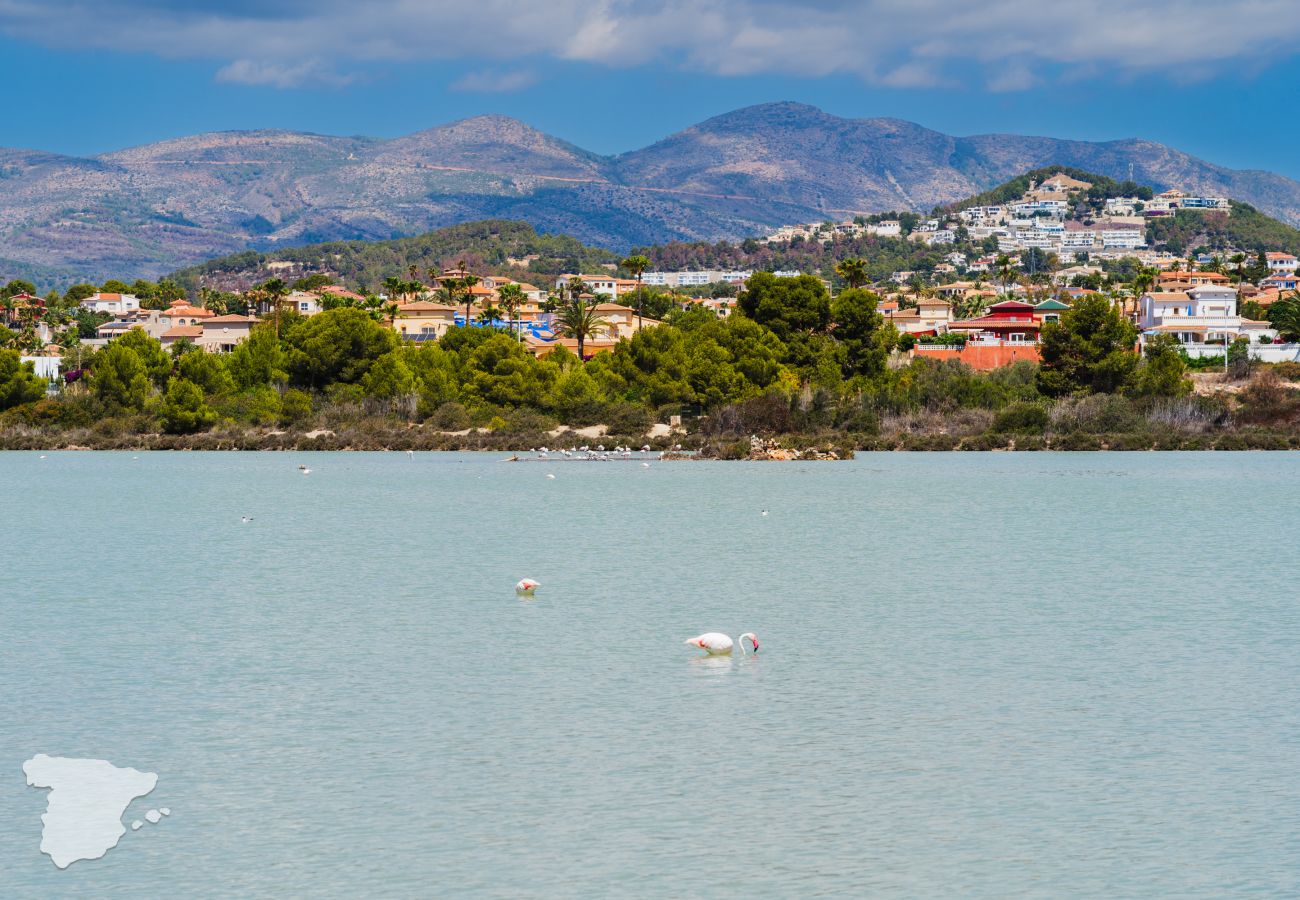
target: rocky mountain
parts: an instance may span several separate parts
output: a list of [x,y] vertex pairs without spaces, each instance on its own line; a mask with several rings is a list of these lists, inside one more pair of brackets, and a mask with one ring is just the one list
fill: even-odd
[[953,137],[898,119],[843,119],[802,104],[776,103],[750,107],[710,119],[643,149],[610,158],[594,154],[506,117],[481,116],[390,140],[271,131],[213,133],[172,140],[88,158],[0,148],[0,277],[30,277],[45,285],[119,277],[152,277],[200,260],[247,249],[265,250],[331,240],[395,238],[480,218],[514,219],[614,250],[671,240],[718,240],[745,237],[787,223],[903,209],[921,211],[977,193],[1031,168],[1060,164],[1163,187],[1175,187],[1241,199],[1288,222],[1300,224],[1300,183],[1271,173],[1225,169],[1154,142],[1134,140],[1095,143],[1009,135]]

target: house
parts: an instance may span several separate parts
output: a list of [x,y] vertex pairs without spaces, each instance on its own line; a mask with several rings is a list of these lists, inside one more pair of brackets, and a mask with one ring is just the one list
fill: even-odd
[[116,314],[113,319],[98,326],[96,330],[97,338],[106,341],[122,335],[135,328],[139,328],[151,337],[158,339],[173,326],[170,321],[164,322],[160,310],[136,309]]
[[290,309],[302,315],[307,316],[315,315],[322,311],[322,296],[316,293],[301,291],[292,291],[282,302],[282,309]]
[[1277,273],[1284,272],[1295,272],[1300,266],[1300,260],[1295,255],[1283,252],[1272,251],[1266,253],[1266,259],[1267,265],[1271,272]]
[[572,279],[579,278],[585,287],[587,292],[593,295],[606,294],[610,300],[617,301],[619,298],[635,291],[637,287],[637,281],[629,279],[622,279],[607,275],[571,274],[562,274],[556,281],[557,288],[566,288]]
[[960,298],[965,296],[969,292],[977,289],[976,283],[971,281],[957,281],[937,286],[936,291],[940,297],[951,299]]
[[198,345],[202,338],[204,330],[201,325],[178,325],[163,333],[159,339],[163,346],[167,347],[182,340],[187,340]]
[[140,301],[136,296],[128,294],[99,292],[82,300],[79,306],[94,312],[116,314],[140,310]]
[[216,316],[213,312],[204,308],[194,306],[184,299],[179,299],[172,302],[169,308],[158,313],[157,317],[160,323],[165,324],[168,328],[175,327],[199,325],[202,320]]
[[916,309],[898,309],[896,306],[884,313],[886,320],[892,323],[900,332],[914,335],[927,334],[939,334],[947,331],[952,318],[951,306],[947,300],[936,298],[918,298]]
[[1092,187],[1091,183],[1070,177],[1061,171],[1043,181],[1038,190],[1043,190],[1055,192],[1065,192],[1086,190]]
[[1050,298],[1039,303],[1034,306],[1034,315],[1044,324],[1060,321],[1060,314],[1069,309],[1069,305],[1058,300]]
[[1161,333],[1173,334],[1183,344],[1202,344],[1210,342],[1230,342],[1240,336],[1245,336],[1257,343],[1262,336],[1275,336],[1266,323],[1245,319],[1238,314],[1236,290],[1228,286],[1201,284],[1184,291],[1154,291],[1140,297],[1138,323],[1145,337]]
[[660,325],[659,321],[643,317],[638,326],[636,311],[632,308],[613,303],[599,303],[594,308],[597,315],[609,322],[614,330],[612,335],[615,339],[630,338],[642,327],[650,327]]
[[1175,270],[1161,272],[1158,277],[1157,286],[1164,286],[1176,283],[1184,283],[1192,286],[1205,285],[1226,285],[1231,283],[1232,279],[1225,275],[1215,272],[1194,272]]
[[456,318],[458,307],[431,301],[418,300],[399,306],[394,328],[403,339],[415,341],[437,340],[456,324]]
[[253,316],[231,314],[203,319],[201,323],[202,334],[196,342],[202,348],[210,352],[224,353],[232,351],[237,345],[247,339],[252,329],[260,320]]
[[973,319],[957,320],[949,323],[948,330],[952,332],[966,332],[972,340],[987,341],[1003,341],[1011,343],[1037,343],[1041,327],[1041,321],[1033,304],[1017,300],[1007,300],[990,306],[986,315]]
[[1259,284],[1260,289],[1271,290],[1287,291],[1296,290],[1300,285],[1300,276],[1293,272],[1279,272],[1261,280]]

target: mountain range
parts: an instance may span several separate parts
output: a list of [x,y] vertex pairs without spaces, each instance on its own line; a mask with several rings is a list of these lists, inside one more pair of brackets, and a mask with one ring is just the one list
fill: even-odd
[[1291,224],[1300,224],[1300,182],[1268,172],[1224,168],[1155,142],[1137,139],[1096,142],[997,134],[955,137],[893,118],[844,119],[800,103],[773,103],[747,107],[708,120],[639,150],[611,157],[594,154],[509,118],[482,115],[390,140],[273,130],[206,133],[85,158],[27,150],[0,149],[0,278],[24,277],[55,286],[77,280],[150,277],[218,255],[342,239],[382,239],[417,234],[449,224],[487,218],[525,220],[544,232],[560,232],[615,251],[670,240],[735,240],[788,224],[894,210],[923,211],[970,196],[1033,168],[1062,164],[1143,183],[1241,199]]

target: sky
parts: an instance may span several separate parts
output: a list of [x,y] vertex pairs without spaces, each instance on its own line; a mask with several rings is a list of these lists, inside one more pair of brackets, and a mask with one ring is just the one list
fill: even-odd
[[0,145],[87,155],[204,131],[269,127],[389,138],[486,112],[508,115],[597,153],[630,151],[714,115],[755,103],[795,99],[845,117],[896,116],[951,134],[1005,132],[1093,140],[1146,137],[1233,168],[1260,168],[1300,178],[1297,56],[1300,52],[1300,6],[1293,0],[1078,0],[1070,4],[1042,0],[580,0],[132,0],[0,0],[0,49],[8,73],[0,88]]

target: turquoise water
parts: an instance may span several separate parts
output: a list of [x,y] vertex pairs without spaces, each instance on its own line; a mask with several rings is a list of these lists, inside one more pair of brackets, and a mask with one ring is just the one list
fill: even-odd
[[[502,463],[496,454],[214,454],[0,453],[6,513],[0,526],[0,894],[7,896],[573,896],[1198,897],[1294,895],[1300,890],[1300,610],[1294,560],[1300,456],[1280,454],[890,454],[843,463]],[[25,786],[20,764],[36,753],[101,758],[160,774],[159,787],[126,814],[168,805],[172,817],[127,835],[105,858],[58,871],[38,850],[46,793]],[[706,630],[759,633],[759,657],[704,660],[681,641]],[[534,602],[517,600],[511,586],[524,575],[543,582]]]

